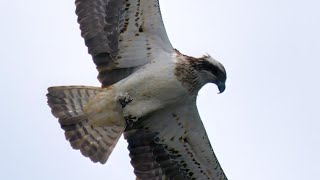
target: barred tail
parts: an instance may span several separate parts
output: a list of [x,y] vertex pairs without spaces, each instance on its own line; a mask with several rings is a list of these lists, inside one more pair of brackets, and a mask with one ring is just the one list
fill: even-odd
[[[66,138],[74,149],[79,149],[83,155],[90,158],[94,162],[99,162],[103,164],[106,162],[122,133],[125,127],[125,123],[102,123],[87,114],[84,109],[95,96],[104,91],[100,88],[83,86],[59,86],[48,88],[48,92],[47,96],[48,100],[48,104],[51,109],[54,116],[58,118],[62,129],[65,130],[65,136]],[[119,118],[115,120],[124,121]]]

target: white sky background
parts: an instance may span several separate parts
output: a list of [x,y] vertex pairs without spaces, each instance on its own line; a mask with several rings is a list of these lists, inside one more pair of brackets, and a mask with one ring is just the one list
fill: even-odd
[[[287,180],[320,179],[320,126],[319,105],[320,27],[320,2],[316,0],[213,0],[160,0],[162,12],[169,37],[173,45],[182,52],[189,55],[198,56],[209,53],[225,65],[228,74],[227,89],[222,95],[217,95],[218,89],[213,85],[207,85],[201,90],[198,100],[198,107],[213,147],[224,170],[230,180]],[[1,111],[0,152],[1,156],[0,167],[0,179],[28,179],[41,180],[74,179],[83,180],[87,179],[104,180],[135,179],[130,164],[125,140],[121,140],[106,165],[95,164],[82,156],[80,152],[73,150],[65,139],[57,121],[51,114],[46,102],[46,87],[56,85],[92,85],[99,86],[95,67],[81,37],[74,11],[74,1],[58,0],[53,1],[39,0],[28,1],[20,0],[1,0],[0,22],[1,98],[0,105]]]

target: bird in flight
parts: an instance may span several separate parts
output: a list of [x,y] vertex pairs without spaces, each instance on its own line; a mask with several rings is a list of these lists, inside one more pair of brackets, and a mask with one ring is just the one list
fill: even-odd
[[80,86],[62,86],[48,87],[47,99],[53,115],[58,118],[66,138],[74,149],[80,150],[83,155],[90,158],[94,162],[106,163],[108,158],[112,152],[122,134],[128,143],[129,155],[137,180],[166,179],[180,180],[191,179],[202,180],[206,179],[217,180],[227,179],[215,155],[200,117],[196,105],[196,99],[199,91],[207,82],[216,84],[221,94],[225,89],[226,73],[223,65],[208,55],[197,58],[185,55],[173,48],[168,38],[162,19],[158,0],[75,0],[76,12],[82,36],[99,73],[98,78],[102,85],[101,87]]

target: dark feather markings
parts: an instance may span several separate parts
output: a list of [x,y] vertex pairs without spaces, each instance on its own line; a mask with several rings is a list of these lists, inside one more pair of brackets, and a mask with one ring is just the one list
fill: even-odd
[[128,144],[128,150],[130,151],[131,163],[134,168],[134,171],[137,177],[142,180],[157,179],[163,179],[161,178],[170,179],[188,179],[180,170],[178,164],[174,160],[177,156],[169,154],[164,145],[157,143],[158,139],[157,138],[158,132],[151,132],[145,129],[140,129],[136,132],[134,128],[130,130],[126,131],[124,135],[127,140]]
[[[172,47],[169,41],[164,28],[160,12],[158,0],[76,0],[76,13],[78,17],[78,23],[80,24],[81,36],[84,38],[85,44],[88,48],[88,51],[91,55],[99,73],[98,78],[104,88],[111,85],[127,77],[135,71],[150,61],[151,49],[156,48],[172,52]],[[148,43],[148,39],[154,39],[153,44]],[[149,21],[150,18],[154,21]]]
[[83,156],[90,158],[93,162],[105,163],[123,131],[123,127],[115,126],[102,127],[93,125],[84,112],[83,109],[89,101],[90,97],[93,97],[103,89],[94,87],[74,86],[62,86],[60,87],[53,87],[49,88],[47,96],[48,100],[48,104],[52,110],[52,114],[59,119],[60,126],[65,132],[65,138],[69,141],[72,148],[80,150]]
[[134,168],[134,172],[138,179],[144,180],[155,179],[171,179],[175,180],[202,179],[216,179],[227,180],[227,179],[213,151],[198,113],[195,102],[184,104],[175,104],[152,113],[140,119],[131,127],[127,127],[124,133],[124,137],[128,142],[128,148],[130,152],[131,163]]

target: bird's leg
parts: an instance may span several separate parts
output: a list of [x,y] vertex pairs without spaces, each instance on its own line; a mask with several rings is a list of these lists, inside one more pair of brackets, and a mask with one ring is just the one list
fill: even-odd
[[126,122],[127,126],[132,127],[134,123],[135,122],[139,119],[136,117],[131,116],[133,115],[127,115],[129,116],[124,116],[124,118]]
[[121,104],[122,108],[126,108],[124,107],[133,100],[126,91],[125,93],[121,93],[118,97],[118,102]]
[[[126,91],[125,93],[121,93],[117,98],[118,98],[118,101],[121,105],[123,110],[126,106],[126,105],[133,101],[133,100]],[[132,127],[133,123],[137,121],[138,119],[138,118],[133,116],[127,112],[125,111],[123,114],[123,116],[126,122],[127,126]]]

